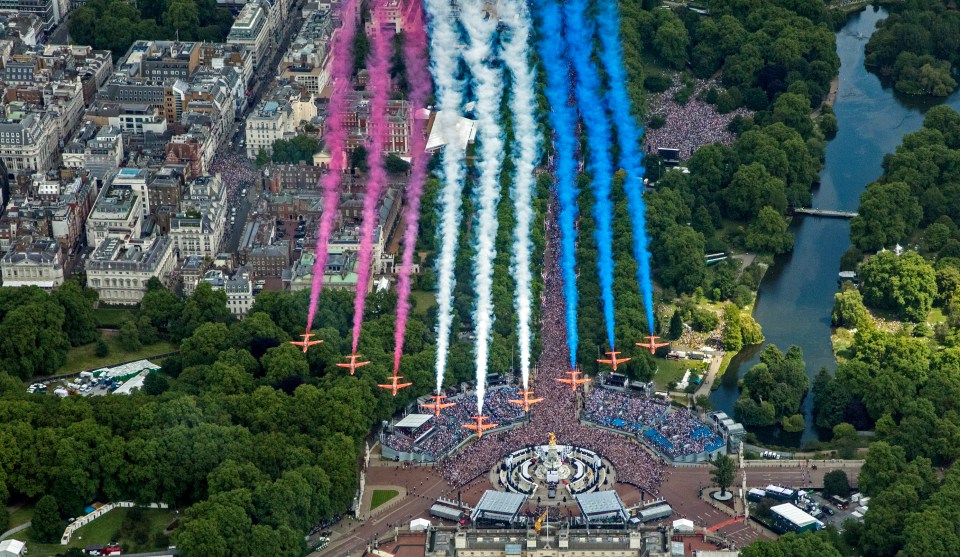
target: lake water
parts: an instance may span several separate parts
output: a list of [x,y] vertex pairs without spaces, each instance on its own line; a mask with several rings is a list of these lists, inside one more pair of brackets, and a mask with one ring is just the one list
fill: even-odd
[[[887,16],[884,10],[869,7],[850,19],[836,37],[838,53],[841,60],[839,91],[834,107],[839,126],[837,137],[827,145],[825,167],[820,176],[821,184],[814,193],[812,207],[856,212],[864,187],[882,175],[882,156],[895,150],[904,135],[921,128],[924,110],[937,103],[898,96],[864,68],[864,48],[878,21]],[[830,343],[830,316],[837,285],[840,258],[849,246],[849,220],[796,217],[790,227],[796,238],[794,252],[778,259],[762,281],[754,316],[762,326],[767,343],[773,343],[784,351],[793,344],[802,347],[811,384],[822,366],[834,372],[836,366]],[[738,395],[738,379],[757,362],[761,346],[752,346],[738,354],[721,380],[720,387],[710,395],[714,407],[731,415]],[[803,407],[807,428],[803,433],[788,434],[775,427],[755,431],[762,442],[798,447],[802,442],[818,437],[812,419],[812,395],[807,395]],[[956,93],[945,101],[955,109],[960,108],[960,93]]]

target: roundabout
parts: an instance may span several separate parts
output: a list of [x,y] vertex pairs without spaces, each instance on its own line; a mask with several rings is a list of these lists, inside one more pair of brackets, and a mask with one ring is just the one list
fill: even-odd
[[548,444],[529,446],[509,453],[490,472],[491,483],[500,489],[508,492],[522,494],[530,498],[536,498],[543,506],[560,505],[572,499],[575,495],[613,489],[616,479],[612,465],[598,453],[589,449],[572,445],[558,444],[555,434],[551,433]]

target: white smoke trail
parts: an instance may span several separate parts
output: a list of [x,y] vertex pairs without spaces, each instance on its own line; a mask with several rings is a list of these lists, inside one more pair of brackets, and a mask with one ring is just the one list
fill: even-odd
[[477,407],[479,415],[483,414],[490,334],[493,322],[492,288],[493,284],[493,264],[496,253],[497,211],[500,195],[500,178],[504,145],[503,134],[499,121],[503,84],[502,71],[491,66],[490,61],[494,59],[494,48],[498,19],[484,12],[481,0],[464,0],[461,4],[461,20],[469,38],[469,45],[463,55],[472,78],[471,84],[476,96],[476,115],[480,145],[477,155],[479,172],[478,187],[477,242],[474,265],[476,348]]
[[430,18],[430,35],[431,69],[436,87],[437,106],[439,110],[438,121],[441,132],[447,144],[442,157],[443,187],[440,198],[441,208],[441,218],[439,236],[442,240],[438,262],[438,325],[436,367],[436,391],[441,391],[446,365],[452,316],[455,258],[461,217],[460,213],[463,182],[463,168],[464,152],[459,146],[457,125],[460,117],[463,98],[463,83],[458,79],[461,44],[456,30],[449,0],[426,0],[424,6]]
[[504,0],[499,7],[501,19],[510,29],[502,44],[501,57],[512,77],[510,104],[515,145],[514,154],[516,169],[512,190],[515,218],[512,270],[516,282],[515,307],[517,314],[521,374],[524,389],[528,389],[531,345],[531,272],[530,263],[532,247],[530,229],[533,217],[532,194],[534,183],[534,168],[539,155],[540,137],[536,119],[535,76],[529,60],[528,47],[531,21],[525,2],[518,0]]

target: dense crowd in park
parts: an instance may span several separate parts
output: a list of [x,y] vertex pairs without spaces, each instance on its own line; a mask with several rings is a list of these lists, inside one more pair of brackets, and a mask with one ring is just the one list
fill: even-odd
[[[440,416],[432,416],[428,422],[412,431],[405,431],[397,429],[383,438],[384,445],[398,451],[412,451],[432,457],[441,456],[467,438],[471,432],[463,427],[463,423],[470,423],[472,417],[477,414],[476,393],[472,392],[447,401],[457,405],[441,412]],[[510,399],[516,399],[520,396],[514,387],[488,389],[484,404],[484,415],[490,418],[489,422],[503,426],[523,418],[523,408],[509,402]],[[420,442],[415,441],[432,429],[432,433]]]
[[585,401],[584,418],[589,421],[637,435],[657,450],[673,458],[714,450],[723,445],[723,440],[686,409],[680,408],[671,409],[669,404],[665,401],[618,392],[606,389],[593,389]]
[[750,117],[752,112],[742,107],[724,114],[719,113],[716,105],[707,103],[704,97],[707,91],[718,86],[714,80],[694,80],[691,93],[686,103],[679,103],[675,98],[686,86],[675,76],[673,85],[662,93],[650,96],[649,115],[663,117],[664,122],[661,127],[655,128],[648,126],[645,131],[646,137],[645,141],[647,153],[655,153],[658,148],[680,149],[680,159],[685,160],[701,147],[716,143],[732,146],[737,136],[727,128],[736,116]]
[[[440,463],[438,469],[451,486],[462,486],[487,472],[508,453],[521,447],[548,444],[550,432],[555,434],[558,444],[579,446],[597,452],[613,464],[619,481],[630,483],[652,494],[656,494],[663,477],[663,460],[656,457],[636,441],[625,436],[583,424],[578,420],[578,409],[582,403],[581,386],[574,392],[570,385],[558,382],[569,368],[569,358],[562,304],[542,304],[544,311],[540,325],[544,349],[538,364],[538,375],[530,381],[535,397],[545,399],[531,408],[530,423],[507,431],[490,433]],[[548,232],[549,239],[544,268],[545,288],[542,299],[562,300],[562,277],[556,265],[558,241],[556,227],[549,227]]]

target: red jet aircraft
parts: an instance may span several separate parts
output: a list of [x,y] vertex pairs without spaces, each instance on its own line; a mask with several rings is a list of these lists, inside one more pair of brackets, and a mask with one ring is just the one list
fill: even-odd
[[621,353],[616,351],[611,351],[604,354],[610,357],[607,359],[598,359],[597,362],[603,364],[612,365],[612,370],[617,372],[618,364],[627,362],[631,360],[631,358],[616,358]]
[[354,375],[355,369],[367,365],[371,363],[370,361],[366,361],[358,362],[357,359],[362,356],[354,353],[346,358],[350,361],[346,363],[336,363],[336,366],[349,369],[350,375]]
[[407,387],[412,385],[412,382],[402,383],[397,382],[404,377],[398,376],[395,374],[390,377],[391,383],[389,384],[379,384],[378,386],[381,388],[387,389],[392,391],[392,395],[396,396],[399,389]]
[[569,379],[565,378],[559,378],[555,381],[571,385],[572,391],[576,391],[578,385],[586,383],[590,381],[590,379],[585,377],[578,379],[578,376],[583,373],[576,369],[571,371],[566,372],[567,375],[571,375]]
[[521,399],[510,399],[509,402],[515,404],[523,406],[525,412],[529,411],[531,405],[540,402],[544,400],[543,398],[530,398],[534,392],[531,390],[522,390],[518,392],[524,397]]
[[309,338],[313,336],[313,333],[306,332],[302,335],[303,341],[290,341],[291,344],[302,347],[302,351],[306,353],[309,347],[315,345],[325,342],[322,340],[314,340],[312,342]]
[[638,343],[634,343],[638,346],[646,348],[649,348],[651,354],[655,354],[657,348],[664,347],[670,344],[666,342],[662,343],[656,343],[655,341],[661,337],[655,336],[645,336],[644,338],[648,339],[648,342]]
[[441,410],[447,408],[455,406],[457,404],[452,402],[446,403],[441,402],[448,397],[444,395],[440,394],[435,394],[430,397],[435,400],[433,403],[429,403],[421,404],[423,408],[435,411],[435,415],[439,416]]
[[478,439],[482,437],[483,431],[489,430],[498,426],[498,424],[488,422],[489,418],[480,414],[479,416],[475,416],[471,419],[476,420],[476,424],[468,423],[462,424],[464,428],[472,430],[477,433]]

